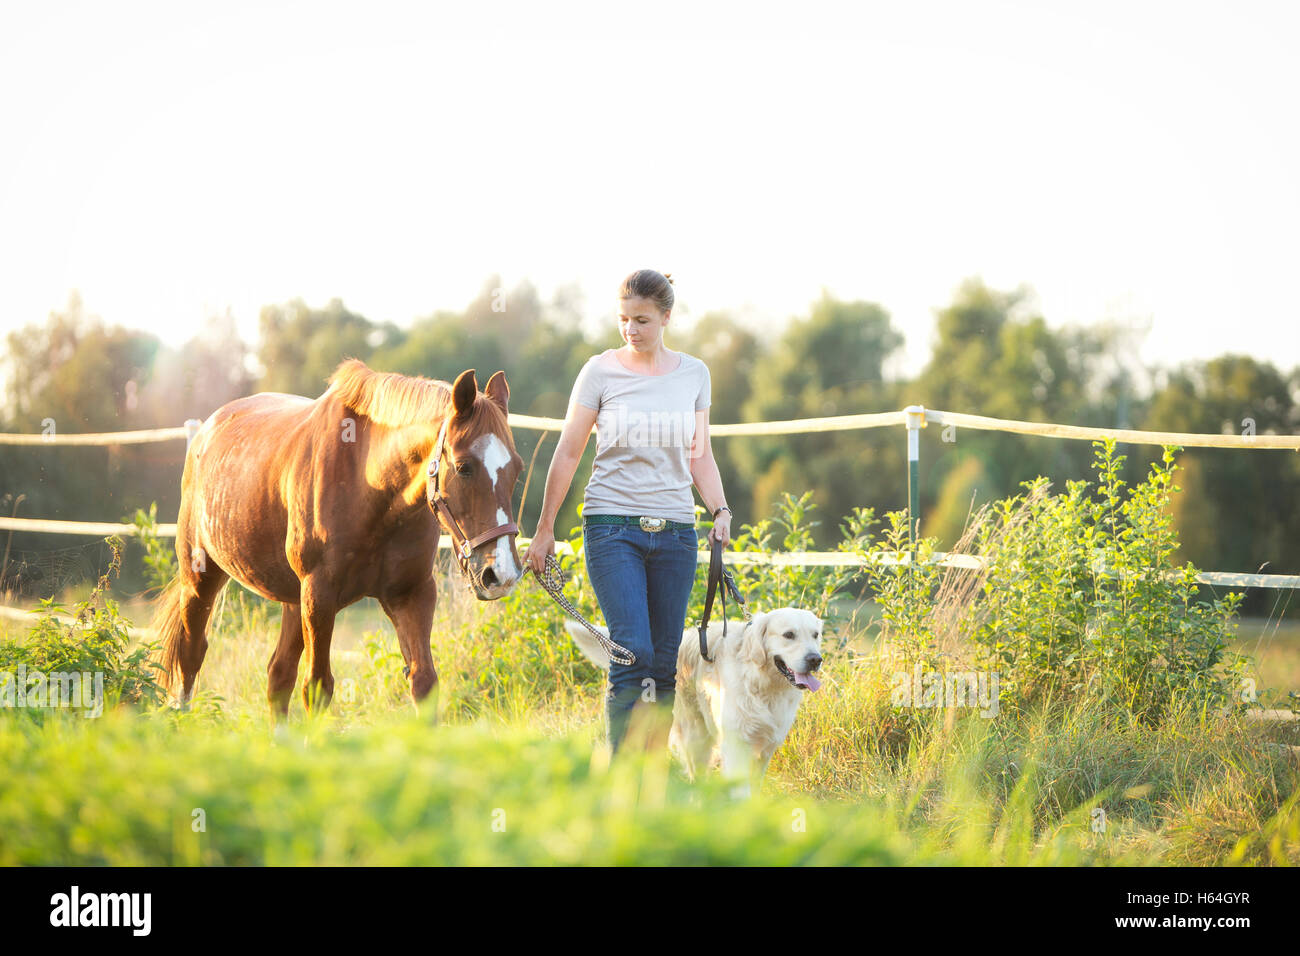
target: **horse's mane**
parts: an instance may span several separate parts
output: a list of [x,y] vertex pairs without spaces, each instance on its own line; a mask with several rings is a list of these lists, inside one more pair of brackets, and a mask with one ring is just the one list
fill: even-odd
[[[360,359],[350,358],[340,363],[328,380],[332,391],[343,404],[379,424],[392,427],[431,423],[446,414],[451,401],[451,384],[444,381],[371,370]],[[461,422],[461,434],[477,434],[487,431],[499,431],[505,428],[506,418],[494,401],[476,401],[467,422]]]

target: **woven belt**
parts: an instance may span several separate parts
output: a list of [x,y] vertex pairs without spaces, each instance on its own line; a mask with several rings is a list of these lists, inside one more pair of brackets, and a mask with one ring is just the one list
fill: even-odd
[[693,523],[674,521],[662,518],[646,516],[630,516],[606,514],[583,515],[584,524],[613,524],[638,526],[643,530],[649,532],[671,529],[685,529],[696,530]]

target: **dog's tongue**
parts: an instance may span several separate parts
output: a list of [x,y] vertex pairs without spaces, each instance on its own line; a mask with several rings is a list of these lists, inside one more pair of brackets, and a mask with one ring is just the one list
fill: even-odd
[[795,673],[795,683],[796,687],[800,687],[812,691],[817,691],[821,686],[820,682],[815,676],[810,673]]

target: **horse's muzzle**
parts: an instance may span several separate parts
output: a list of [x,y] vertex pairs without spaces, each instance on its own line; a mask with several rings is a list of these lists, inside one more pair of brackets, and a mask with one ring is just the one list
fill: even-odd
[[474,588],[476,593],[480,600],[496,600],[507,595],[518,581],[520,573],[500,575],[494,563],[485,567],[482,571],[475,575]]

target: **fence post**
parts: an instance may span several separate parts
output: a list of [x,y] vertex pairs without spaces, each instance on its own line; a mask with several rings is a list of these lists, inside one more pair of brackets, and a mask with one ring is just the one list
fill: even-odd
[[911,564],[915,565],[916,555],[916,541],[919,531],[919,431],[926,426],[925,410],[923,405],[912,405],[905,408],[908,443],[908,507],[910,555]]
[[202,421],[197,419],[187,419],[184,424],[186,432],[186,450],[187,452],[197,432],[202,425]]

